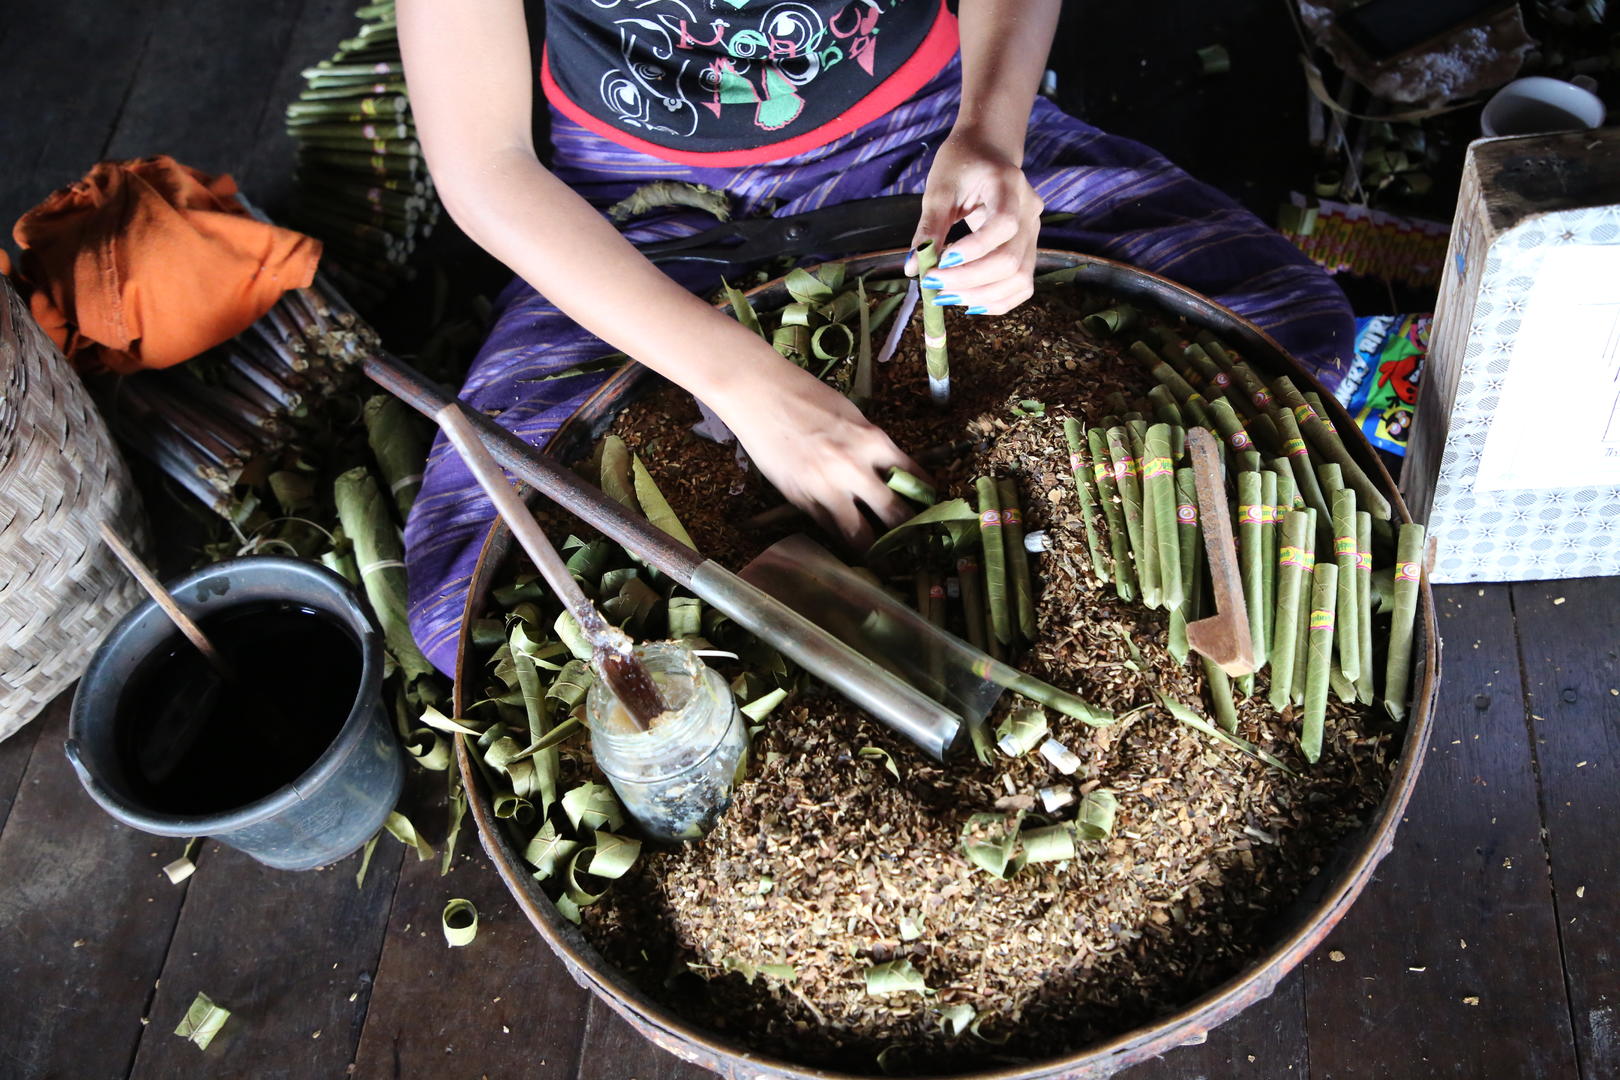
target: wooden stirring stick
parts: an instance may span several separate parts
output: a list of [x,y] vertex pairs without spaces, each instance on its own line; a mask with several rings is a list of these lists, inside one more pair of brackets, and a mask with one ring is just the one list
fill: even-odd
[[228,665],[194,620],[183,611],[173,596],[157,579],[141,559],[118,535],[104,519],[99,526],[100,535],[121,563],[176,626],[207,660],[222,678],[230,678],[232,674]]
[[1253,648],[1232,528],[1228,515],[1223,478],[1215,438],[1205,429],[1196,426],[1187,430],[1187,446],[1195,474],[1196,489],[1217,614],[1189,624],[1186,629],[1189,646],[1214,662],[1229,676],[1248,675],[1255,670]]

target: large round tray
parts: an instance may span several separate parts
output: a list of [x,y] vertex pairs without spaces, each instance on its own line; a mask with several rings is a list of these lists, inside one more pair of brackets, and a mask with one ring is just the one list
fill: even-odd
[[[1422,581],[1415,642],[1414,703],[1390,785],[1373,819],[1342,842],[1337,853],[1287,911],[1278,916],[1273,945],[1243,971],[1165,1018],[1060,1058],[974,1074],[985,1080],[1029,1080],[1062,1077],[1072,1080],[1099,1080],[1181,1045],[1201,1043],[1209,1031],[1263,998],[1326,937],[1347,911],[1393,846],[1394,835],[1414,788],[1430,734],[1439,678],[1439,644],[1433,599],[1426,576]],[[670,1053],[734,1080],[773,1080],[790,1077],[829,1080],[878,1075],[830,1071],[760,1055],[692,1023],[649,997],[600,955],[576,926],[562,917],[526,868],[521,855],[495,817],[487,789],[458,736],[457,759],[482,844],[521,909],[579,984],[592,990],[647,1038]],[[1042,249],[1036,272],[1075,269],[1075,283],[1101,288],[1207,328],[1236,344],[1247,360],[1266,376],[1288,375],[1302,389],[1318,392],[1358,463],[1387,496],[1401,522],[1412,520],[1391,477],[1344,409],[1277,342],[1252,323],[1202,295],[1162,277],[1112,261],[1060,250]],[[578,459],[637,390],[655,377],[639,365],[627,364],[613,375],[554,435],[546,449],[564,460]],[[511,533],[497,520],[487,536],[471,582],[457,651],[456,708],[459,716],[475,690],[464,676],[472,655],[467,627],[489,608],[489,591],[513,547]],[[907,251],[897,249],[844,260],[850,274],[899,277]],[[768,310],[789,300],[783,278],[749,291],[755,306]]]

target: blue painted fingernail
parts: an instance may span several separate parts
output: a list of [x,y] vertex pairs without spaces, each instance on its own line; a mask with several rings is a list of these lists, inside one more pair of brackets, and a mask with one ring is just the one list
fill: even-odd
[[957,251],[949,251],[939,260],[939,266],[943,268],[950,268],[961,264],[964,260],[963,256]]
[[934,306],[944,306],[957,305],[962,303],[961,298],[954,294],[940,294],[933,299]]
[[973,306],[966,309],[966,314],[971,315],[982,315],[987,313],[987,307],[983,306]]
[[932,289],[939,289],[944,287],[943,282],[931,273],[922,277],[921,284],[922,287]]

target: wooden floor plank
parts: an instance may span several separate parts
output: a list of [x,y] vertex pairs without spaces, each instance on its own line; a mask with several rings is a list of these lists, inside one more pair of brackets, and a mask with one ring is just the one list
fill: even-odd
[[590,1003],[589,1018],[583,1034],[577,1075],[580,1080],[603,1080],[607,1077],[634,1077],[638,1080],[704,1080],[713,1074],[655,1046],[605,1003],[593,998]]
[[[353,1058],[370,997],[404,850],[391,839],[375,853],[362,888],[355,885],[358,854],[322,870],[302,873],[270,870],[245,855],[212,841],[206,845],[172,941],[131,1075],[139,1079],[210,1074],[266,1079],[341,1075]],[[233,1012],[226,1028],[204,1053],[171,1033],[199,990]]]
[[148,836],[117,823],[87,796],[61,750],[66,730],[66,710],[55,710],[42,729],[0,842],[0,1019],[0,1075],[24,1077],[121,1078],[128,1069],[187,887],[171,885],[160,868],[180,854],[185,841]]
[[[589,994],[576,985],[524,917],[473,838],[469,821],[453,873],[440,877],[438,861],[420,862],[410,857],[403,868],[374,991],[352,1073],[358,1077],[521,1077],[530,1080],[574,1078],[579,1064],[579,1035],[586,1023]],[[471,945],[450,949],[441,931],[441,910],[451,898],[468,898],[479,911],[479,931]]]
[[71,702],[71,690],[61,696],[28,724],[0,743],[0,833],[2,833],[31,755],[38,740],[40,731],[52,722],[51,718],[67,711]]
[[1213,1030],[1203,1044],[1177,1048],[1154,1060],[1116,1074],[1115,1080],[1187,1080],[1193,1076],[1207,1080],[1301,1080],[1307,1076],[1308,1057],[1303,980],[1298,970],[1284,978],[1270,997],[1253,1005],[1229,1022]]
[[1515,584],[1513,596],[1525,673],[1526,700],[1533,732],[1566,981],[1581,1073],[1590,1080],[1620,1076],[1620,836],[1614,825],[1620,806],[1620,578]]
[[0,85],[0,163],[0,229],[9,247],[12,222],[53,191],[81,177],[103,154],[129,92],[156,17],[167,3],[139,0],[124,4],[65,3],[60,0],[6,0],[2,17],[7,27],[6,75]]
[[1411,1076],[1565,1078],[1577,1075],[1530,752],[1522,707],[1522,687],[1508,586],[1456,586],[1435,590],[1444,647],[1442,684],[1431,750],[1391,854],[1381,865],[1376,880],[1305,966],[1312,1080]]

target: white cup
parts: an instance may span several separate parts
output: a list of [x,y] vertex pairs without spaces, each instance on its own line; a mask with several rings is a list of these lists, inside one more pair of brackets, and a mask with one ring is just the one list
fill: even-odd
[[1572,130],[1593,129],[1602,125],[1605,117],[1604,104],[1598,96],[1582,86],[1544,76],[1532,76],[1513,81],[1500,89],[1485,106],[1481,116],[1481,129],[1485,136],[1523,135]]

